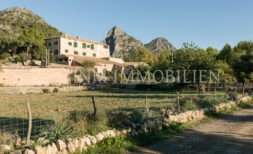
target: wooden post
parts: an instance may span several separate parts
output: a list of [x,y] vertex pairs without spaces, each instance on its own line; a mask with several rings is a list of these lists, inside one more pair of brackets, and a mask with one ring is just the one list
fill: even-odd
[[48,50],[46,48],[46,61],[44,62],[47,64],[45,64],[47,68],[48,63],[47,60],[48,62]]
[[145,99],[146,111],[149,118],[150,116],[150,115],[148,103],[147,93],[145,93]]
[[94,110],[93,117],[94,115],[94,119],[95,121],[96,111],[97,109],[96,108],[94,96],[92,96],[92,101]]
[[215,87],[214,91],[215,97],[216,99],[216,84],[215,82]]
[[177,101],[178,111],[179,113],[181,109],[180,108],[180,96],[178,90],[177,92]]
[[30,104],[31,103],[27,102],[27,107],[29,122],[28,128],[27,139],[27,145],[30,145],[30,141],[32,126],[32,114]]

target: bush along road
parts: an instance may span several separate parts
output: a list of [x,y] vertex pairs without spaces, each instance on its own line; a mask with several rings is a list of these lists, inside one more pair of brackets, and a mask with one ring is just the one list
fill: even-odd
[[[241,102],[238,106],[230,109],[225,108],[225,109],[219,112],[210,112],[207,114],[211,117],[213,117],[210,122],[201,124],[191,129],[187,130],[183,133],[179,133],[175,134],[171,137],[146,147],[140,147],[133,153],[252,153],[253,149],[253,113],[252,100],[245,103]],[[232,114],[227,114],[232,112]]]

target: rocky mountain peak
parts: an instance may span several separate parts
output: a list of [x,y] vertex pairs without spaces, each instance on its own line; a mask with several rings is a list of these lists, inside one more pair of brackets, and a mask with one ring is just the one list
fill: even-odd
[[155,39],[150,42],[151,43],[145,44],[146,49],[147,48],[154,53],[159,54],[163,51],[161,50],[168,50],[172,52],[173,52],[177,49],[165,38],[163,37],[159,37]]
[[12,20],[14,22],[18,20],[23,20],[31,22],[33,22],[46,23],[45,19],[42,18],[35,14],[30,10],[26,8],[19,8],[15,7],[13,8],[9,8],[2,11],[0,11],[0,20]]
[[133,54],[139,49],[144,48],[144,46],[141,41],[140,41],[129,35],[116,26],[115,26],[108,32],[107,36],[103,42],[109,45],[110,47],[110,53],[113,57],[122,58],[131,54]]

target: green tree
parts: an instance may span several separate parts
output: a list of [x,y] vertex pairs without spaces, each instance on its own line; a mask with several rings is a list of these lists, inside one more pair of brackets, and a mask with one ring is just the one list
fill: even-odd
[[247,50],[246,54],[241,56],[240,58],[235,60],[235,62],[232,67],[233,67],[234,73],[235,76],[238,82],[242,83],[243,94],[244,94],[245,88],[245,83],[249,82],[253,82],[253,50],[251,46],[247,46],[246,50]]
[[155,60],[153,65],[151,66],[153,69],[154,70],[167,70],[171,68],[172,56],[171,58],[170,51],[168,50],[163,50],[160,55],[157,56],[156,60]]
[[82,67],[83,67],[85,71],[92,69],[94,69],[95,65],[95,62],[88,60],[84,60],[82,63]]
[[[186,72],[187,81],[189,81],[194,84],[194,79],[193,70],[196,70],[195,83],[196,81],[198,88],[199,93],[202,85],[200,82],[200,71],[203,70],[210,71],[215,69],[216,59],[217,53],[215,49],[209,48],[205,50],[199,48],[194,44],[190,43],[183,43],[183,48],[176,51],[173,56],[174,56],[174,61],[172,65],[174,72],[181,70],[179,71],[185,70]],[[182,72],[180,75],[181,82],[182,82],[184,78]],[[202,80],[206,80],[208,78],[202,78]]]
[[227,43],[220,52],[218,56],[218,59],[221,60],[225,61],[227,64],[231,65],[233,61],[233,55],[234,57],[233,52],[231,46]]
[[144,48],[145,49],[141,49],[136,52],[134,58],[136,62],[144,62],[150,64],[154,63],[154,56],[148,49]]

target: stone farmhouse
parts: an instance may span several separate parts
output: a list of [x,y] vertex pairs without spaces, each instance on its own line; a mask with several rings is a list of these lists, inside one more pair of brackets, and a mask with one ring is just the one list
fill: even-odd
[[57,63],[60,64],[71,66],[77,66],[82,64],[82,62],[86,60],[95,62],[95,70],[100,74],[101,74],[106,71],[128,71],[132,68],[142,63],[135,63],[135,64],[124,62],[122,59],[118,58],[110,57],[109,46],[103,43],[89,40],[83,39],[79,37],[76,37],[65,34],[62,34],[64,35],[47,38],[45,40],[45,44],[47,48],[48,52],[53,53],[56,57],[57,55]]

